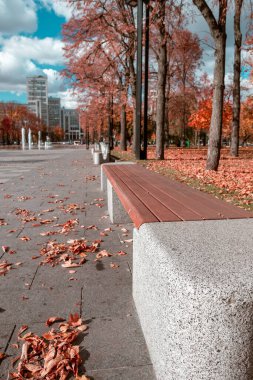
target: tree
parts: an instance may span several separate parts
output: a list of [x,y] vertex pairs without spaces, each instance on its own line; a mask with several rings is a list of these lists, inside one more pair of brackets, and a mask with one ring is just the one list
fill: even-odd
[[158,74],[157,87],[157,106],[156,129],[156,158],[161,160],[164,159],[164,134],[165,112],[165,99],[166,101],[165,92],[166,85],[167,67],[167,54],[166,31],[165,25],[166,5],[166,1],[161,1],[157,10],[157,17],[158,21],[157,23],[158,27],[157,29],[158,33],[159,47],[157,51]]
[[240,115],[240,136],[243,146],[248,140],[253,139],[253,115],[252,111],[253,107],[253,97],[249,97],[242,103],[242,107]]
[[[206,131],[210,130],[211,119],[212,117],[213,107],[212,98],[208,98],[200,101],[197,110],[191,114],[188,125],[198,131],[204,130]],[[223,113],[223,121],[222,119],[223,127],[223,131],[222,136],[226,137],[230,136],[231,129],[232,113],[232,107],[231,102],[228,100],[224,102]]]
[[218,5],[219,11],[217,21],[211,9],[205,0],[193,0],[193,3],[199,10],[209,26],[210,32],[214,41],[215,51],[215,59],[214,76],[213,89],[214,87],[213,96],[213,104],[209,138],[209,142],[206,169],[209,170],[217,170],[219,165],[221,143],[222,125],[222,117],[224,97],[224,88],[225,66],[226,40],[226,29],[227,7],[227,0],[219,0]]
[[186,137],[186,130],[189,113],[192,107],[197,90],[196,77],[196,71],[201,65],[202,50],[200,46],[199,38],[194,34],[187,30],[178,30],[175,34],[173,41],[174,43],[174,52],[173,57],[175,64],[174,78],[177,84],[176,90],[178,100],[182,100],[179,102],[180,108],[179,106],[181,121],[181,136],[184,140]]
[[[89,98],[89,104],[103,102],[103,110],[108,113],[106,115],[108,130],[111,124],[111,107],[113,107],[115,102],[121,105],[122,137],[126,136],[125,129],[125,116],[126,104],[129,93],[128,88],[131,87],[131,92],[133,99],[133,106],[135,109],[135,68],[134,64],[135,48],[134,38],[135,34],[135,27],[132,9],[121,0],[114,1],[110,0],[106,2],[98,0],[84,2],[80,1],[68,0],[75,8],[75,14],[69,22],[65,25],[63,30],[65,45],[65,55],[68,61],[67,69],[64,74],[73,80],[74,87],[79,92],[81,103],[86,103]],[[126,142],[122,140],[122,147],[125,148]],[[101,113],[105,118],[105,112]],[[110,110],[108,105],[110,101]],[[101,117],[99,122],[102,123]]]
[[240,117],[240,86],[241,64],[241,53],[242,35],[240,26],[241,16],[241,12],[243,0],[235,0],[234,26],[234,77],[233,82],[234,80],[233,91],[233,119],[231,137],[231,156],[239,156],[239,139]]

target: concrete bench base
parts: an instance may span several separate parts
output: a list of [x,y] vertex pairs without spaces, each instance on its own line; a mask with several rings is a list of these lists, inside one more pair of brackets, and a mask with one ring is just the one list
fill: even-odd
[[141,324],[158,380],[248,380],[253,379],[253,236],[253,219],[243,220],[231,220],[161,223],[143,224],[139,230],[134,230],[133,295]]
[[130,218],[126,212],[120,201],[111,184],[109,180],[107,180],[107,199],[108,211],[111,222],[117,224],[131,223],[132,222]]

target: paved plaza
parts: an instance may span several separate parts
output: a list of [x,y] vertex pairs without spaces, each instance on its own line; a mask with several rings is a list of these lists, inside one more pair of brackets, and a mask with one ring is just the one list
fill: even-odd
[[[28,330],[38,334],[48,331],[45,323],[48,318],[54,316],[68,318],[70,313],[79,313],[88,326],[80,341],[81,355],[87,376],[95,380],[150,380],[155,379],[152,366],[136,313],[132,299],[132,224],[111,225],[108,217],[105,196],[100,189],[100,167],[93,165],[90,152],[82,147],[43,151],[0,151],[0,220],[2,224],[0,228],[0,262],[6,261],[11,264],[11,269],[4,275],[0,276],[0,352],[4,352],[9,356],[0,364],[0,379],[9,380],[9,373],[14,371],[10,362],[21,353],[15,346],[18,331],[22,325],[28,325]],[[102,240],[99,251],[104,250],[113,256],[97,259],[97,252],[89,253],[84,264],[72,270],[65,268],[60,264],[53,266],[47,264],[41,265],[42,257],[40,251],[50,239],[64,244],[71,239],[81,239],[85,238],[91,243],[98,240]],[[50,231],[59,231],[70,220],[76,220],[69,230],[49,236]],[[20,210],[29,211],[25,218]]]

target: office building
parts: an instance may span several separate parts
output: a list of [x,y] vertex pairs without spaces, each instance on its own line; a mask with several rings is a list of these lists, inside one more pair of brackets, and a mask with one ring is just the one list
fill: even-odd
[[61,119],[62,127],[64,131],[65,140],[67,141],[71,141],[72,142],[76,140],[81,141],[83,137],[83,133],[80,127],[79,118],[79,114],[77,109],[68,109],[62,108],[61,113]]
[[46,76],[40,76],[33,76],[27,78],[27,101],[29,110],[35,114],[38,117],[48,126],[48,81]]
[[61,103],[60,98],[50,97],[48,99],[48,124],[49,128],[52,127],[60,126],[61,124]]

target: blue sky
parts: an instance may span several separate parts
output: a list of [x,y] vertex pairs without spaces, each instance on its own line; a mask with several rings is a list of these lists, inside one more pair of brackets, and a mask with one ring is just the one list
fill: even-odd
[[71,12],[65,1],[55,0],[0,0],[0,101],[7,101],[12,100],[23,103],[26,103],[26,77],[30,75],[46,74],[48,76],[49,90],[49,95],[61,97],[63,106],[70,107],[75,106],[76,102],[62,77],[58,75],[59,71],[64,67],[63,46],[61,39],[61,32],[62,24],[69,19]]

